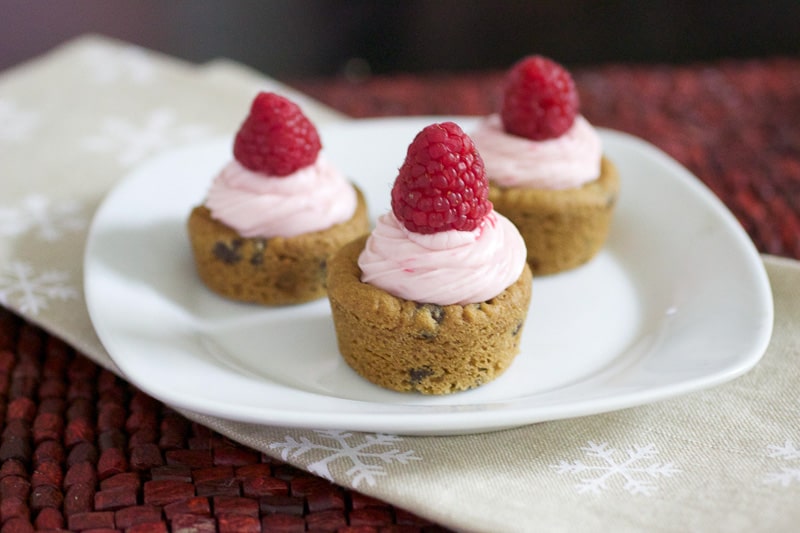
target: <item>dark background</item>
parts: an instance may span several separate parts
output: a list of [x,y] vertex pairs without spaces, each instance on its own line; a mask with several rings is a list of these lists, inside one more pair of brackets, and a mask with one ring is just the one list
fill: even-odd
[[277,78],[305,78],[343,74],[361,76],[376,73],[451,71],[504,68],[523,55],[540,52],[570,66],[618,62],[651,62],[686,63],[726,58],[759,57],[771,55],[800,55],[800,0],[726,1],[666,1],[662,0],[600,1],[553,0],[537,1],[469,0],[409,0],[405,1],[325,0],[0,0],[0,70],[39,54],[68,39],[88,32],[108,35],[199,63],[222,56],[237,60]]

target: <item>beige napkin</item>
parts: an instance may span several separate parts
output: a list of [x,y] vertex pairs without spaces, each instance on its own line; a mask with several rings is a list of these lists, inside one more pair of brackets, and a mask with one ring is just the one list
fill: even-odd
[[[776,319],[773,340],[762,362],[751,372],[728,384],[668,401],[601,415],[539,424],[495,433],[453,437],[407,437],[340,431],[316,431],[243,424],[182,411],[184,415],[253,448],[453,528],[474,531],[796,531],[800,515],[800,263],[773,257],[764,258],[774,293]],[[89,36],[70,43],[37,60],[0,73],[0,303],[65,340],[103,367],[117,370],[94,334],[83,300],[82,261],[87,227],[99,202],[118,179],[154,153],[209,137],[231,134],[257,89],[279,90],[298,99],[315,122],[342,119],[340,115],[244,67],[225,60],[195,67],[133,46]]]

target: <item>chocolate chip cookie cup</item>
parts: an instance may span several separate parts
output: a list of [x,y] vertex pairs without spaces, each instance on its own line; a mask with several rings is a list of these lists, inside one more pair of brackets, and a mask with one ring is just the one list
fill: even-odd
[[423,127],[410,144],[391,191],[391,210],[378,218],[370,234],[352,242],[335,254],[328,265],[328,294],[339,350],[346,363],[364,378],[386,389],[442,395],[474,388],[490,382],[506,371],[519,351],[521,335],[530,300],[532,275],[525,261],[525,244],[514,224],[494,211],[488,199],[488,184],[481,159],[469,137],[453,122],[442,122]]
[[511,364],[518,352],[531,295],[531,272],[526,265],[518,280],[497,296],[485,302],[442,306],[406,300],[396,297],[381,289],[362,282],[358,258],[367,240],[366,235],[342,248],[330,260],[328,266],[328,294],[340,353],[349,366],[366,379],[382,387],[397,391],[415,391],[425,394],[441,395],[474,388],[490,382],[500,376]]
[[369,221],[367,207],[363,194],[357,189],[357,207],[351,219],[326,229],[291,237],[245,238],[229,227],[211,217],[209,209],[204,206],[195,206],[188,219],[188,230],[197,272],[204,284],[217,294],[234,300],[265,305],[281,305],[302,303],[325,297],[328,260],[331,255],[344,245],[369,231]]
[[503,214],[517,226],[525,241],[528,252],[527,261],[535,276],[552,274],[573,269],[591,260],[606,242],[621,183],[616,167],[603,153],[602,141],[596,129],[581,115],[578,93],[570,73],[562,66],[546,57],[535,55],[518,60],[508,71],[503,86],[503,98],[499,111],[480,121],[471,136],[483,157],[490,186],[489,198],[498,212]]
[[527,261],[535,276],[547,275],[570,270],[586,263],[596,256],[607,240],[620,187],[620,182],[617,170],[612,162],[604,157],[601,163],[601,174],[599,178],[574,189],[555,190],[498,186],[490,181],[489,197],[498,212],[502,213],[516,225],[525,240],[527,249]]
[[295,103],[276,93],[259,92],[254,99],[248,114],[234,137],[233,156],[214,177],[202,204],[194,207],[189,215],[188,231],[197,272],[205,285],[217,294],[234,300],[265,305],[297,304],[324,297],[326,292],[326,270],[328,257],[344,244],[369,231],[369,221],[365,197],[336,166],[321,155],[322,144],[315,126]]

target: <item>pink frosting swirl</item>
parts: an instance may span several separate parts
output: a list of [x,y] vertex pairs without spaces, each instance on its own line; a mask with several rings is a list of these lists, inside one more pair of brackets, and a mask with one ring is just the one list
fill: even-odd
[[514,225],[500,214],[492,211],[474,231],[453,230],[430,234],[420,234],[407,230],[391,212],[380,217],[358,260],[362,273],[361,280],[406,300],[443,305],[477,303],[486,301],[498,295],[517,280],[523,271],[526,259],[526,249],[523,239]]
[[577,116],[571,128],[560,137],[543,141],[536,141],[504,132],[500,115],[494,114],[480,122],[471,136],[484,161],[487,175],[491,182],[503,187],[537,188],[544,189],[564,189],[578,187],[599,177],[602,148],[599,135],[584,117]]
[[271,177],[249,170],[234,160],[224,167],[211,184],[205,203],[211,212],[211,216],[235,230],[244,237],[291,237],[306,233],[325,229],[349,219],[356,210],[357,197],[354,189],[344,176],[320,155],[315,163],[284,177]]

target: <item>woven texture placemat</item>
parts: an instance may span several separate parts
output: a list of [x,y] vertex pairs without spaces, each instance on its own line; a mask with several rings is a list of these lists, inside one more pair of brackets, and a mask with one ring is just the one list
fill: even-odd
[[[156,531],[435,531],[443,529],[404,511],[337,486],[230,441],[186,419],[75,352],[69,346],[10,313],[0,309],[0,533],[42,529]],[[730,62],[676,68],[665,66],[583,68],[573,71],[581,93],[584,114],[595,124],[635,134],[664,149],[704,181],[736,215],[760,251],[800,259],[800,95],[800,60],[777,59],[768,61]],[[292,86],[351,116],[485,114],[495,109],[500,73],[379,77],[360,82],[341,80],[293,81]]]

